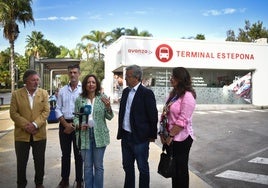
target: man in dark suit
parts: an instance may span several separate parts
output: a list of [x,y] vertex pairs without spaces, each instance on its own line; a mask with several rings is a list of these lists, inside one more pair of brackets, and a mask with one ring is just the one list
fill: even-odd
[[122,97],[120,102],[119,117],[119,125],[118,130],[117,139],[121,139],[122,159],[123,168],[125,172],[125,179],[124,188],[135,188],[135,170],[134,165],[135,159],[138,165],[139,173],[139,188],[149,188],[150,182],[150,177],[148,160],[149,156],[149,145],[150,141],[154,141],[157,137],[157,132],[158,112],[156,106],[156,102],[154,94],[151,90],[145,87],[141,84],[142,76],[142,71],[140,67],[136,65],[131,65],[126,68],[125,80],[128,87],[123,90]]

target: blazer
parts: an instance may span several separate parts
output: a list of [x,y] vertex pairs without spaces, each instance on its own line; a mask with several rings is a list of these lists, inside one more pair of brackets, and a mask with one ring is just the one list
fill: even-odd
[[[93,109],[93,119],[95,124],[93,129],[95,138],[96,147],[103,147],[107,146],[110,142],[109,130],[106,123],[106,119],[111,120],[114,116],[113,111],[109,112],[106,108],[104,104],[101,100],[102,95],[97,95],[95,98]],[[89,137],[89,129],[85,130],[79,130],[79,116],[75,114],[74,121],[75,122],[73,122],[77,129],[76,130],[76,134],[77,144],[78,146],[78,141],[79,135],[80,133],[81,143],[81,149],[89,149],[90,138]],[[86,103],[87,105],[87,98],[83,98],[80,96],[76,99],[75,104],[75,112],[80,112],[80,108],[85,106]],[[82,121],[86,121],[86,116],[84,115],[83,114]]]
[[[156,105],[156,101],[154,93],[149,89],[140,84],[136,92],[132,102],[130,113],[130,119],[131,131],[133,136],[134,142],[139,143],[146,141],[149,141],[149,139],[157,139],[157,131],[158,113]],[[119,123],[118,129],[117,140],[122,138],[123,127],[122,129],[124,116],[125,113],[127,100],[130,89],[126,87],[123,91],[122,96],[120,102],[120,106],[118,120],[118,125]]]
[[31,122],[35,122],[37,125],[39,130],[37,134],[33,135],[33,140],[36,141],[42,140],[46,139],[46,123],[50,110],[48,100],[48,94],[46,90],[39,88],[36,91],[33,103],[33,107],[31,110],[30,103],[28,97],[28,93],[26,89],[24,88],[20,88],[12,93],[10,108],[10,116],[13,121],[14,121],[15,127],[14,133],[15,141],[19,141],[30,142],[30,137],[31,135],[27,132],[26,132],[24,128],[27,123]]
[[196,104],[196,101],[191,92],[187,91],[186,90],[185,94],[172,103],[170,107],[169,112],[167,115],[168,121],[169,126],[168,127],[169,132],[175,125],[183,128],[178,134],[174,136],[173,140],[176,141],[183,141],[190,135],[194,140],[194,133],[192,125],[193,112],[194,112]]

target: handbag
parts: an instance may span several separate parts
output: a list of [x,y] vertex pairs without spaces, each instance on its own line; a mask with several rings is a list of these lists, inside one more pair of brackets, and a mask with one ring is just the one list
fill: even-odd
[[[164,177],[166,178],[170,178],[174,176],[175,174],[175,159],[173,157],[173,141],[170,146],[170,152],[167,152],[166,148],[165,150],[165,145],[162,146],[162,153],[160,155],[160,160],[158,166],[158,173]],[[166,153],[165,151],[166,149]]]

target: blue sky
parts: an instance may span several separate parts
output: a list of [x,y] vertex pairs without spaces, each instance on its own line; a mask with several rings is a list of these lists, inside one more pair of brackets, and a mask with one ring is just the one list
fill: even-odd
[[[145,30],[149,32],[156,38],[164,38],[179,39],[183,37],[187,38],[199,34],[204,34],[207,40],[225,41],[226,36],[226,32],[230,29],[234,30],[237,35],[239,28],[243,28],[245,24],[245,20],[249,20],[251,24],[262,21],[264,27],[268,28],[268,15],[267,13],[268,1],[264,0],[253,1],[251,0],[164,0],[69,0],[55,0],[51,1],[43,0],[34,0],[32,5],[35,22],[35,24],[26,24],[25,28],[20,24],[20,33],[19,37],[15,43],[15,51],[23,55],[25,50],[26,43],[25,42],[27,35],[31,35],[31,31],[39,31],[43,34],[45,39],[49,40],[58,46],[63,45],[70,49],[74,49],[77,44],[81,42],[81,37],[88,34],[93,30],[97,30],[107,32],[117,28],[122,27],[130,29],[137,28],[139,32]],[[0,51],[5,50],[9,45],[8,41],[4,39],[2,33],[3,31],[1,27],[0,44]]]

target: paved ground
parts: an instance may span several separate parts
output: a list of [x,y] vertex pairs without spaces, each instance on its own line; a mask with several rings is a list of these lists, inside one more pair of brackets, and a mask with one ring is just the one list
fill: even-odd
[[0,93],[0,105],[3,105],[10,104],[11,94],[12,93]]
[[[0,167],[1,171],[0,182],[1,187],[8,188],[12,188],[16,187],[16,161],[14,147],[13,126],[13,122],[10,120],[8,111],[0,111]],[[109,130],[110,128],[111,144],[107,148],[104,161],[105,172],[104,185],[105,188],[118,188],[123,187],[124,175],[121,163],[121,158],[120,141],[116,140],[117,122],[117,114],[113,120],[108,122]],[[48,124],[47,129],[48,136],[47,140],[46,161],[46,173],[44,181],[45,187],[50,188],[56,187],[60,180],[60,159],[61,155],[58,136],[58,124]],[[166,179],[157,174],[157,166],[159,161],[159,157],[162,149],[154,143],[150,144],[150,157],[149,159],[151,175],[151,187],[156,188],[171,187],[171,179]],[[190,188],[209,188],[210,186],[192,172],[190,172]],[[30,188],[34,187],[33,179],[34,175],[33,160],[30,154],[27,171],[28,183],[28,187]],[[74,170],[72,169],[70,180],[70,182],[74,182]],[[73,160],[72,162],[72,167],[74,167]],[[136,179],[138,179],[138,175],[136,174]]]

